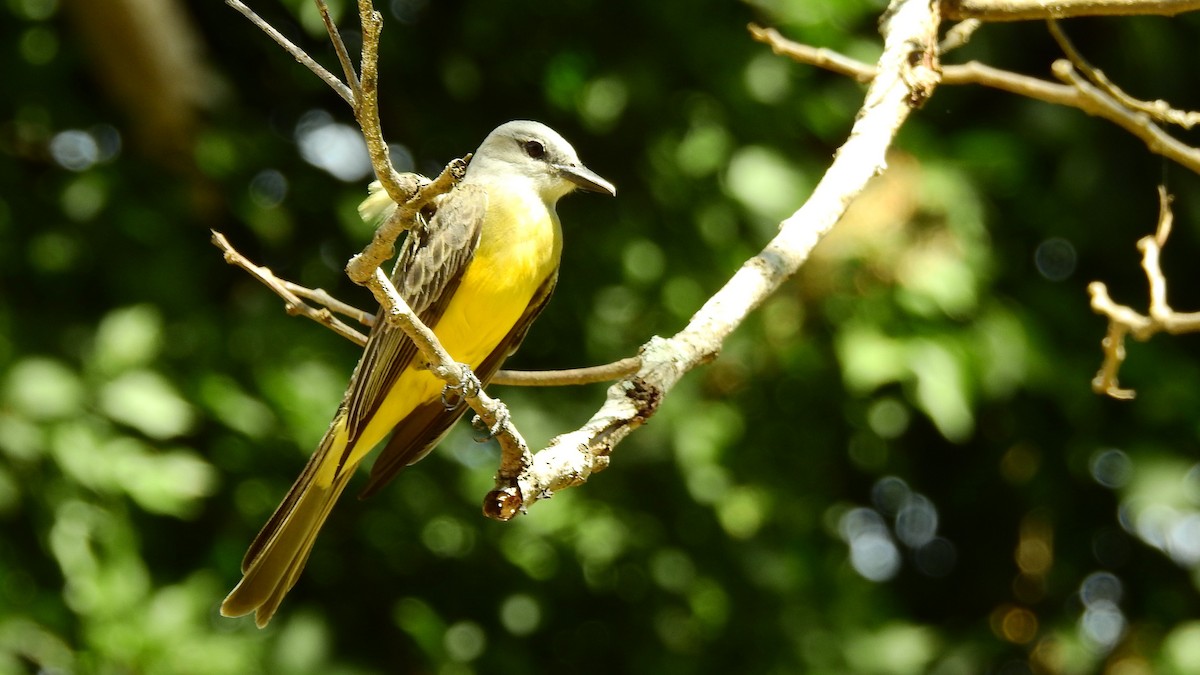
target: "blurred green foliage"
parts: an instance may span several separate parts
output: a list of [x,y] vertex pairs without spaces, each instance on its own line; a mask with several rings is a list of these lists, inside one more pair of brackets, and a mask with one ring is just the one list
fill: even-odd
[[[652,421],[618,448],[610,470],[503,525],[478,515],[497,460],[494,446],[472,442],[466,425],[376,499],[337,506],[300,581],[267,631],[216,615],[248,542],[286,490],[332,415],[357,356],[349,342],[284,314],[282,304],[208,245],[208,228],[222,229],[243,252],[287,278],[367,306],[339,270],[370,234],[354,213],[367,179],[347,135],[352,115],[320,82],[222,3],[187,3],[184,27],[198,35],[208,94],[182,146],[150,136],[97,55],[127,52],[80,28],[81,0],[9,0],[1,10],[0,190],[0,672],[99,673],[633,672],[1084,673],[1200,673],[1200,352],[1187,336],[1132,345],[1122,381],[1141,395],[1123,404],[1090,393],[1104,323],[1088,311],[1085,284],[1103,278],[1118,299],[1140,305],[1145,291],[1133,242],[1153,229],[1159,180],[1176,193],[1177,229],[1163,259],[1176,308],[1200,307],[1188,260],[1200,245],[1198,182],[1102,120],[983,89],[943,87],[903,130],[891,165],[800,273],[738,329],[716,362],[684,379]],[[567,243],[558,295],[510,366],[532,368],[575,367],[626,356],[653,334],[672,334],[805,198],[850,127],[863,86],[774,56],[745,35],[751,19],[779,27],[790,37],[872,60],[881,2],[442,2],[383,0],[382,113],[398,165],[432,174],[508,118],[535,117],[562,131],[590,166],[620,186],[618,200],[565,200]],[[1200,21],[1189,17],[1067,21],[1081,50],[1136,95],[1200,108],[1189,63]],[[602,385],[558,390],[498,389],[533,445],[583,422],[603,397]],[[952,61],[972,60],[1043,75],[1057,54],[1041,25],[986,25]],[[253,7],[326,64],[336,63],[308,0],[264,0]],[[355,50],[351,2],[332,3]],[[148,79],[142,105],[162,98]]]

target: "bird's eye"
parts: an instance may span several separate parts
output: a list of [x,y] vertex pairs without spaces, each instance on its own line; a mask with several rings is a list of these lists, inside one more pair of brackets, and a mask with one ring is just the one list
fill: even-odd
[[539,159],[543,157],[545,153],[545,149],[542,143],[536,140],[527,140],[522,145],[527,155],[532,158]]

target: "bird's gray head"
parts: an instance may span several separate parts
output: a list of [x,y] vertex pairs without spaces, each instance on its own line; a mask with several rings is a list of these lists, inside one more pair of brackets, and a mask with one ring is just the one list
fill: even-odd
[[466,176],[468,182],[497,182],[515,179],[531,180],[538,191],[551,204],[577,188],[615,196],[615,187],[582,164],[572,146],[559,134],[545,125],[534,121],[519,120],[506,123],[498,127],[487,136],[472,158]]

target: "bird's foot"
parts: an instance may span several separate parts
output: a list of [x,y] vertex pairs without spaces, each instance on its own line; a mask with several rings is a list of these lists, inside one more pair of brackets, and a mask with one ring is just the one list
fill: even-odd
[[486,442],[496,437],[502,429],[510,420],[510,415],[506,406],[498,400],[495,400],[496,409],[495,410],[495,423],[489,427],[479,415],[475,415],[472,419],[472,427],[483,435],[474,439],[478,442]]
[[459,377],[460,382],[456,385],[446,384],[441,393],[441,401],[446,410],[452,410],[460,406],[463,399],[476,396],[482,391],[482,383],[474,374],[469,365],[464,363],[459,363],[460,372]]

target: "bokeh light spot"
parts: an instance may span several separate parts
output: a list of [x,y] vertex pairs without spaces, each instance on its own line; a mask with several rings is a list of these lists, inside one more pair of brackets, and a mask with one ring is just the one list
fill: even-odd
[[541,608],[536,599],[526,594],[516,594],[505,599],[500,608],[500,620],[505,629],[514,635],[525,636],[534,632],[541,623]]
[[251,180],[248,188],[251,200],[261,208],[274,208],[280,205],[286,197],[288,190],[288,181],[282,173],[274,169],[264,169],[255,175]]
[[1040,453],[1034,448],[1026,444],[1020,443],[1009,448],[1002,457],[1000,463],[1000,471],[1005,480],[1014,485],[1023,485],[1033,478],[1040,466]]
[[899,551],[888,534],[883,518],[875,510],[859,507],[846,512],[839,521],[838,528],[842,537],[850,546],[850,562],[855,571],[868,580],[880,582],[890,579],[899,571],[901,560]]
[[69,170],[79,172],[90,168],[100,160],[100,148],[95,138],[87,131],[76,129],[61,131],[52,137],[49,146],[50,153],[56,163]]
[[929,499],[921,495],[912,495],[905,503],[897,514],[895,522],[895,529],[897,538],[906,545],[912,548],[918,548],[932,541],[936,534],[938,522],[938,515],[935,507]]
[[1032,641],[1037,635],[1039,623],[1035,614],[1026,608],[1010,605],[1003,605],[995,610],[991,616],[991,624],[993,632],[999,637],[1014,644],[1026,644]]
[[912,493],[907,484],[900,478],[893,476],[886,476],[877,481],[871,489],[872,501],[877,509],[882,513],[889,515],[896,515],[908,500]]
[[331,115],[323,110],[312,110],[302,115],[296,126],[295,136],[301,157],[312,165],[324,170],[340,180],[350,182],[362,180],[373,170],[365,142],[357,128],[334,121]]
[[22,56],[30,65],[44,65],[52,61],[58,53],[59,41],[57,34],[49,28],[44,26],[34,26],[23,32],[19,39],[19,49]]
[[807,177],[785,157],[772,149],[760,146],[749,146],[738,149],[729,160],[725,185],[728,194],[738,201],[749,211],[765,218],[776,221],[787,215],[799,205],[801,200],[811,189]]
[[1110,650],[1125,633],[1126,621],[1124,616],[1116,605],[1107,601],[1098,601],[1092,605],[1088,606],[1080,620],[1079,628],[1084,639],[1098,649],[1104,651]]
[[1085,578],[1080,587],[1080,598],[1084,605],[1090,607],[1098,603],[1107,602],[1115,605],[1120,602],[1123,592],[1123,587],[1120,579],[1111,573],[1102,571],[1094,573]]
[[633,282],[648,283],[655,281],[661,277],[665,264],[665,258],[660,246],[647,239],[638,238],[630,241],[625,245],[622,256],[623,266],[626,278]]
[[439,557],[454,558],[462,557],[471,551],[474,543],[474,532],[470,528],[451,516],[438,516],[425,525],[421,534],[421,540],[430,551]]
[[1074,272],[1077,262],[1077,255],[1074,247],[1068,240],[1057,237],[1046,240],[1039,244],[1035,251],[1034,258],[1037,270],[1047,280],[1057,282],[1066,280]]
[[487,638],[484,629],[476,623],[469,621],[460,621],[450,626],[444,634],[443,645],[449,658],[458,662],[468,662],[480,657],[486,648]]
[[615,76],[594,79],[584,87],[578,106],[579,113],[586,126],[593,131],[605,131],[615,124],[625,109],[628,102],[628,89],[623,80]]
[[947,576],[952,572],[957,561],[957,553],[953,544],[947,539],[940,537],[936,537],[916,550],[914,556],[914,564],[919,571],[926,576],[933,578],[939,578]]
[[1177,519],[1169,529],[1167,533],[1167,550],[1172,559],[1182,565],[1190,567],[1200,565],[1200,513],[1192,511]]
[[1089,462],[1089,469],[1093,478],[1098,484],[1111,489],[1116,489],[1126,485],[1133,473],[1132,461],[1123,451],[1111,448],[1097,451],[1092,456]]
[[910,420],[908,408],[902,402],[890,397],[886,397],[874,402],[867,411],[867,422],[871,429],[883,439],[893,439],[899,437],[907,430]]
[[778,102],[787,95],[790,89],[790,77],[793,70],[788,62],[773,54],[763,53],[748,62],[743,75],[744,84],[750,96],[759,102],[769,104]]

